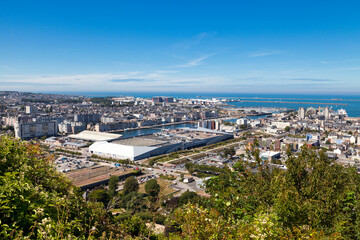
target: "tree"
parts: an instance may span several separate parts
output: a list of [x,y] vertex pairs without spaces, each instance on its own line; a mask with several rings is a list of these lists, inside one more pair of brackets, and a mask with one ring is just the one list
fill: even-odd
[[147,182],[145,185],[145,189],[146,193],[150,196],[150,200],[153,201],[157,198],[160,192],[160,185],[158,184],[156,179],[152,179],[148,181]]
[[153,166],[156,162],[156,159],[153,158],[149,160],[149,163],[148,161],[149,166]]
[[53,157],[42,150],[39,145],[31,143],[24,142],[7,137],[0,137],[0,214],[1,218],[0,225],[0,239],[101,239],[104,235],[106,240],[112,238],[122,239],[131,236],[123,226],[119,226],[101,206],[102,204],[84,201],[78,188],[72,185],[63,174],[56,171],[53,165]]
[[280,226],[285,230],[287,237],[294,234],[295,229],[313,229],[323,233],[331,239],[338,234],[347,239],[357,239],[360,234],[360,189],[360,177],[356,172],[356,168],[346,168],[328,159],[323,151],[316,152],[304,146],[298,155],[294,156],[289,148],[287,152],[286,164],[287,170],[275,169],[270,170],[267,164],[261,164],[258,160],[258,152],[253,152],[254,159],[257,164],[256,173],[252,173],[249,163],[240,161],[233,166],[233,171],[216,176],[206,181],[206,190],[211,196],[206,205],[219,212],[224,219],[235,221],[245,221],[264,211],[269,212]]
[[137,192],[139,188],[139,185],[137,179],[135,177],[131,176],[132,177],[128,177],[125,181],[123,190],[123,194],[126,195],[132,192]]
[[234,123],[228,121],[224,121],[222,124],[226,126],[234,126]]
[[109,188],[109,193],[112,197],[116,195],[117,185],[118,187],[119,177],[117,176],[111,176],[108,184]]
[[253,144],[256,148],[257,147],[259,146],[259,142],[258,138],[255,138],[253,142]]
[[289,127],[291,126],[286,126],[284,130],[287,132],[289,132],[291,128]]
[[223,152],[225,157],[227,157],[229,155],[231,157],[235,155],[236,153],[235,148],[233,147],[228,147],[230,148],[225,148]]
[[97,189],[99,190],[94,190],[89,193],[88,198],[92,201],[98,202],[102,202],[106,207],[110,200],[110,196],[105,189]]
[[179,199],[179,206],[181,206],[193,201],[199,198],[199,197],[195,192],[191,192],[188,190],[182,194]]
[[145,209],[146,209],[146,207],[143,194],[138,193],[134,191],[125,196],[124,201],[125,208],[133,214],[137,212],[139,212]]

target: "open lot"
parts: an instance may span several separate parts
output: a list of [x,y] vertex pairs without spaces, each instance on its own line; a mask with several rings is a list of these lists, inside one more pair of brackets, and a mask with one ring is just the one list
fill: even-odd
[[[170,187],[172,184],[173,183],[164,179],[158,178],[157,177],[157,181],[160,186],[160,195],[161,197],[166,196],[173,193],[177,192],[179,190],[176,190]],[[139,190],[140,193],[146,193],[145,190],[145,183],[141,184],[138,186],[140,187]]]
[[120,177],[131,173],[135,170],[132,168],[127,168],[119,167],[121,168],[116,168],[105,166],[94,166],[94,167],[82,169],[80,170],[74,171],[67,173],[67,175],[75,186],[80,187],[88,187],[90,188],[96,185],[99,185],[104,184],[109,180],[111,176],[118,176]]

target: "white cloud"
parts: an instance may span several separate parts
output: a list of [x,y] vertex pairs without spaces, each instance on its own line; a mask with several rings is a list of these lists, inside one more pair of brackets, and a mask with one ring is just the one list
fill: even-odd
[[203,64],[205,60],[209,58],[215,54],[210,54],[199,58],[194,59],[184,64],[172,66],[172,67],[179,68],[187,68],[197,66]]
[[283,54],[285,52],[278,50],[272,50],[268,51],[258,51],[250,53],[246,56],[250,57],[261,57],[275,55]]
[[216,35],[216,32],[212,31],[210,32],[203,32],[198,34],[187,40],[174,45],[175,48],[179,48],[188,49],[196,45],[197,45],[205,38]]
[[[67,88],[72,88],[68,91],[72,91],[80,89],[87,89],[102,90],[106,89],[110,90],[118,88],[140,90],[145,85],[159,85],[170,86],[174,84],[192,84],[197,83],[202,80],[190,78],[180,78],[172,75],[178,71],[155,71],[153,72],[136,72],[114,73],[101,73],[85,74],[63,75],[41,74],[43,75],[9,75],[9,74],[0,76],[0,85],[5,86],[11,86],[19,88],[22,87],[36,87],[40,90],[43,86],[44,89],[50,86],[56,87],[55,86]],[[172,74],[171,78],[168,74]]]

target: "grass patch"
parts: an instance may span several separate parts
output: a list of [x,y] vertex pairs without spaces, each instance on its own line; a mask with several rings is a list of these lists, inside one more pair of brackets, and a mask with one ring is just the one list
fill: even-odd
[[[170,184],[171,186],[171,182],[168,181],[164,179],[158,178],[156,179],[160,187],[160,196],[162,197],[176,192],[178,190],[175,190],[169,187]],[[139,185],[139,193],[146,193],[145,188],[145,184],[147,183],[143,183]]]

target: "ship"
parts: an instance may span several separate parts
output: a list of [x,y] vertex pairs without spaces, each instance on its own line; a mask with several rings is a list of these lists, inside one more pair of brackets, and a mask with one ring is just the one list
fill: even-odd
[[340,109],[336,112],[340,115],[343,115],[348,116],[346,110],[341,108],[342,109]]

